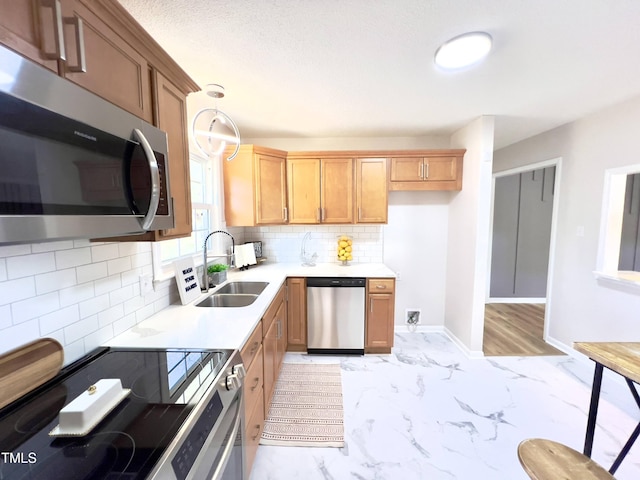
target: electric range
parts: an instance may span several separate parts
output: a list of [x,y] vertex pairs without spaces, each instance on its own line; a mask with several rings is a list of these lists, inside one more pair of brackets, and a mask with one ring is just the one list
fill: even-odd
[[[29,394],[0,410],[0,480],[30,479],[119,479],[168,478],[179,480],[213,478],[236,480],[244,478],[242,435],[244,431],[242,381],[245,372],[238,352],[226,350],[156,349],[101,348],[62,370],[56,377]],[[123,388],[132,389],[128,396],[120,403],[87,435],[75,437],[53,437],[48,434],[56,427],[60,410],[101,379],[120,378]]]

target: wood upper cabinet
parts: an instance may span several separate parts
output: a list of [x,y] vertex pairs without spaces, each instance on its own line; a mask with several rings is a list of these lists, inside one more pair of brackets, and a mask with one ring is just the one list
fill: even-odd
[[309,224],[320,223],[320,204],[321,200],[320,175],[320,159],[309,159],[301,158],[292,160],[288,159],[286,163],[287,167],[287,193],[289,205],[289,224]]
[[287,162],[287,188],[290,212],[289,223],[294,224],[311,224],[326,223],[330,224],[353,223],[353,158],[294,158],[288,157]]
[[465,150],[441,150],[437,151],[413,152],[413,154],[394,155],[391,159],[389,190],[460,190],[462,186],[462,163]]
[[288,351],[306,351],[307,347],[307,331],[306,298],[306,278],[302,277],[291,277],[287,279],[287,304],[288,316],[287,321],[288,329]]
[[[227,226],[248,226],[282,224],[286,223],[288,217],[286,187],[286,152],[252,145],[241,145],[239,152],[232,161],[223,161],[224,192],[225,204],[225,217]],[[225,157],[231,152],[225,152]]]
[[62,22],[62,6],[52,1],[47,2],[28,0],[0,0],[0,42],[25,57],[57,73],[58,67],[59,49],[63,48],[61,35],[56,35],[56,30],[59,26],[58,21]]
[[387,158],[356,158],[356,223],[386,223],[388,218],[387,163]]
[[394,333],[395,289],[395,279],[391,278],[377,279],[373,277],[367,280],[367,302],[365,336],[365,353],[390,353],[393,345]]
[[[144,56],[132,46],[110,25],[105,23],[99,3],[84,0],[64,1],[63,8],[66,61],[61,62],[60,75],[149,122],[153,123],[152,91],[148,63]],[[78,25],[78,20],[82,21],[82,27]]]
[[[116,2],[104,0],[0,0],[0,42],[19,53],[141,118],[151,123],[153,119],[152,94],[148,63],[144,56],[123,38],[120,31],[116,30],[107,22],[108,16],[103,15],[104,5],[110,8]],[[123,7],[116,5],[119,14]]]
[[192,230],[192,214],[189,165],[188,138],[186,129],[187,121],[186,97],[175,85],[159,72],[154,70],[155,102],[155,123],[159,128],[167,133],[169,165],[169,182],[174,214],[175,228],[156,232],[157,240],[189,236]]

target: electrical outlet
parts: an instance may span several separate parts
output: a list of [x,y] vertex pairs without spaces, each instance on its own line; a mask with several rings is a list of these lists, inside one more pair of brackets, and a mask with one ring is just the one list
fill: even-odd
[[420,319],[421,311],[420,309],[407,309],[406,312],[405,319],[405,323],[409,325],[416,325],[420,323]]
[[140,295],[143,296],[146,294],[150,293],[154,290],[153,287],[153,279],[151,274],[141,274],[139,277]]

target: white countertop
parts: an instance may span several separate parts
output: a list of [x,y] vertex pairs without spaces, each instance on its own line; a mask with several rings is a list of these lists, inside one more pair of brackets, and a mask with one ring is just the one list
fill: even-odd
[[175,304],[170,306],[107,342],[107,346],[146,348],[201,348],[240,349],[248,339],[287,277],[342,277],[393,278],[396,274],[383,264],[354,264],[347,266],[335,264],[319,264],[314,267],[305,267],[299,264],[275,263],[256,266],[246,271],[229,271],[227,283],[235,281],[265,281],[270,283],[253,304],[245,307],[196,307],[195,305],[224,285],[219,286],[200,296],[188,305]]

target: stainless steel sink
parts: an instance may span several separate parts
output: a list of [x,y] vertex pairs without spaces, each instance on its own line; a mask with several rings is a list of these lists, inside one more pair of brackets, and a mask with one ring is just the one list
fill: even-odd
[[257,294],[242,294],[240,293],[236,294],[220,293],[216,292],[195,305],[198,307],[243,307],[254,303],[258,296]]
[[268,282],[242,281],[238,282],[231,282],[225,285],[216,291],[214,295],[217,294],[249,294],[258,295],[268,286]]

